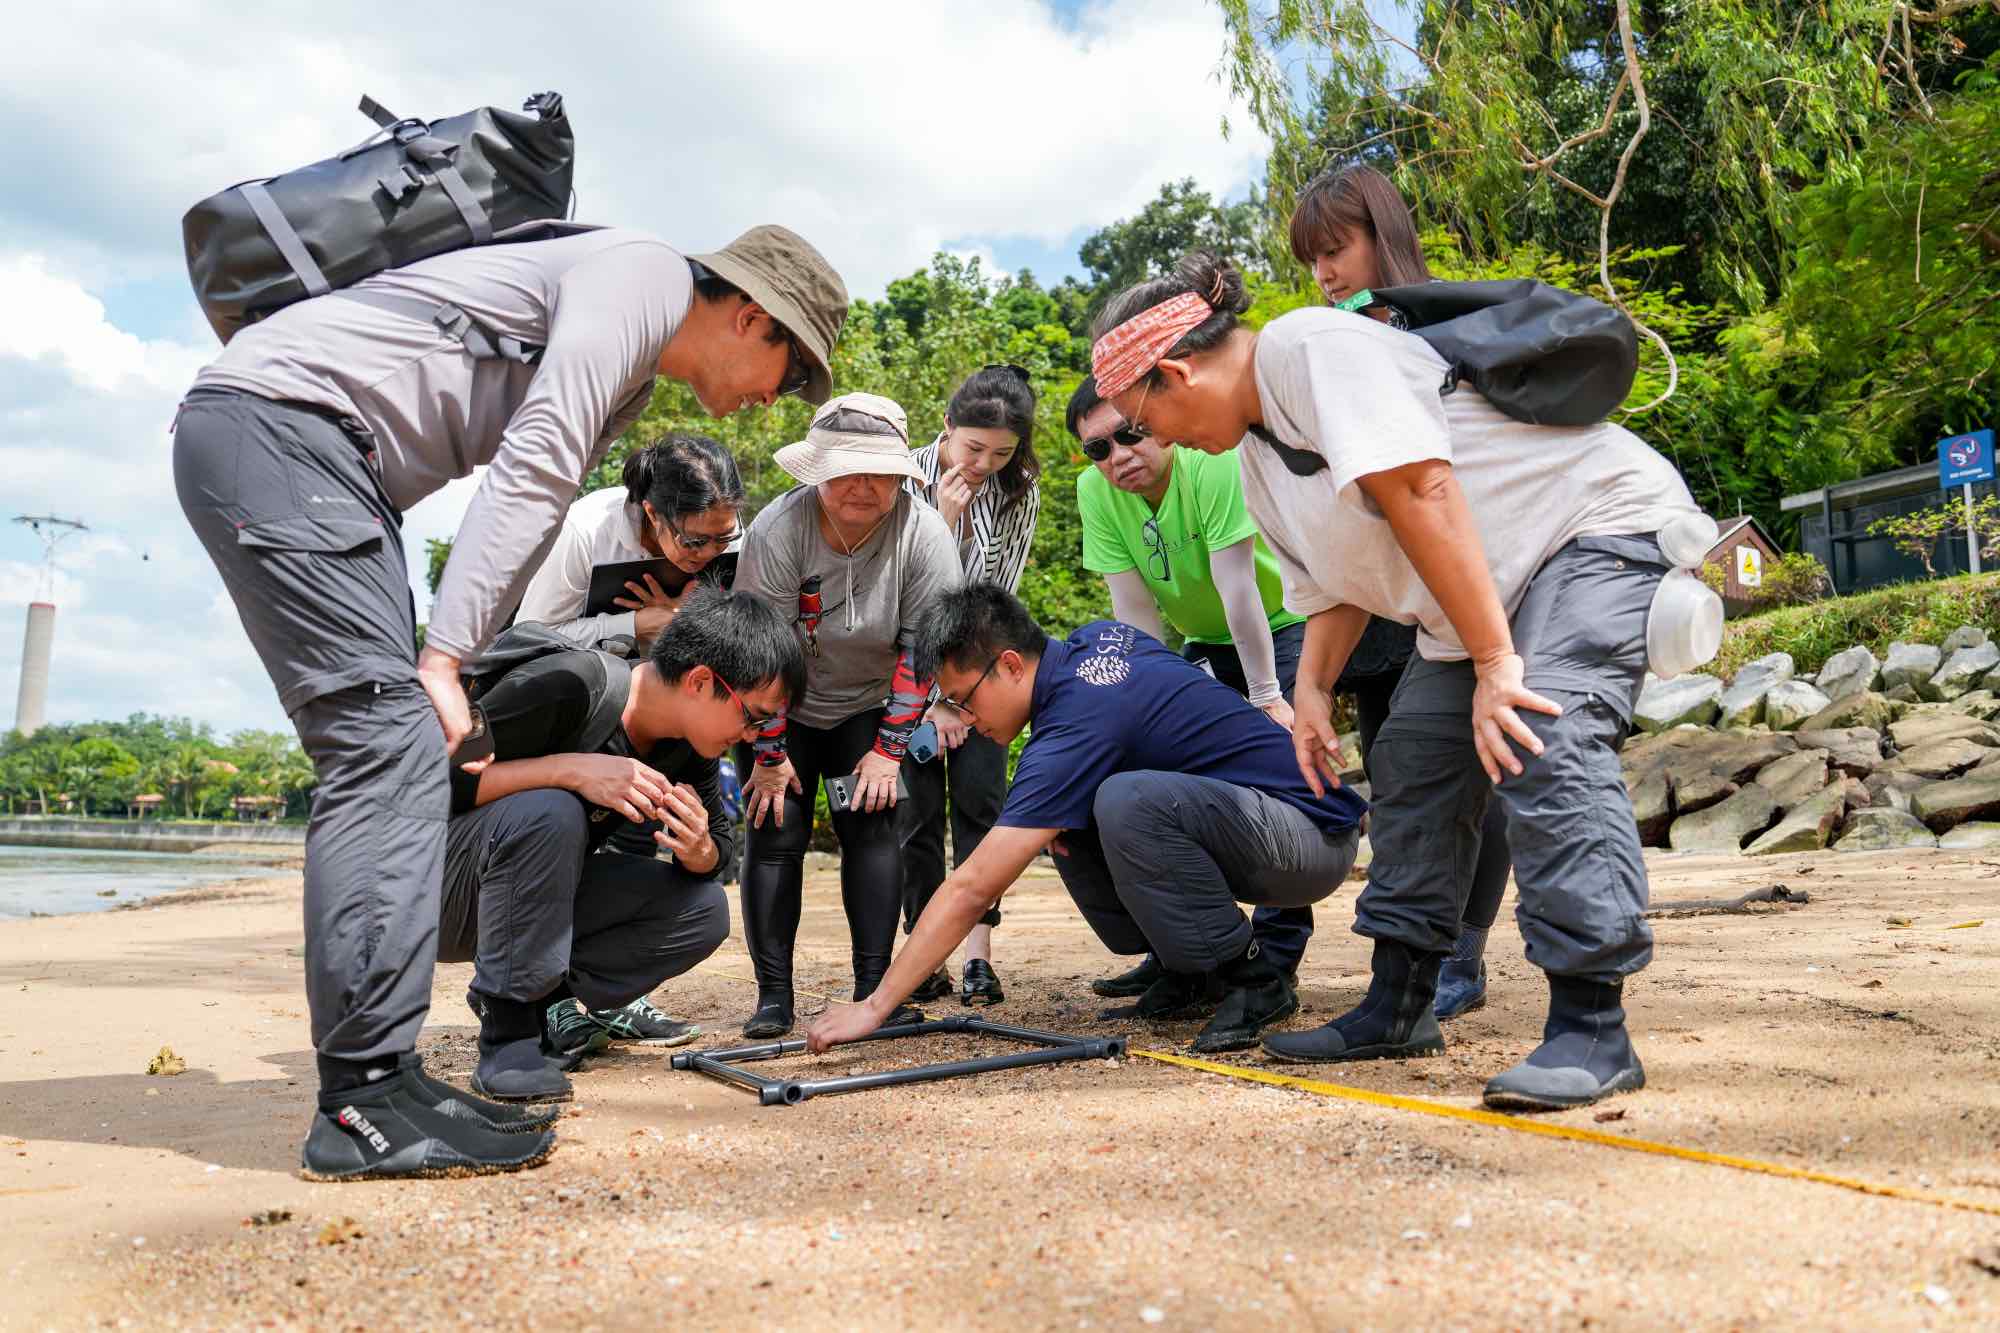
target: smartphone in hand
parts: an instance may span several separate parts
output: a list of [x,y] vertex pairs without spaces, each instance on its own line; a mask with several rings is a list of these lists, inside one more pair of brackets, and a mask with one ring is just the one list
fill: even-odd
[[452,765],[456,766],[492,758],[495,752],[494,741],[482,709],[478,704],[471,704],[470,709],[471,727],[452,754],[450,761]]
[[[826,777],[825,785],[830,811],[837,813],[854,813],[856,792],[859,784],[853,774]],[[899,803],[909,799],[910,792],[905,778],[899,766],[896,785],[896,798]]]

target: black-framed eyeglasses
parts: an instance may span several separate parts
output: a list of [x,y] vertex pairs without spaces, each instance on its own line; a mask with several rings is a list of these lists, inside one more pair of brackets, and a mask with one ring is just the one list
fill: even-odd
[[720,535],[706,534],[688,534],[670,519],[656,511],[656,516],[661,524],[666,527],[680,547],[692,555],[698,555],[712,546],[723,549],[743,536],[743,529],[736,523],[729,532]]
[[777,391],[779,396],[794,396],[802,393],[811,383],[813,365],[796,338],[789,330],[784,330],[790,358],[786,374]]
[[963,700],[955,699],[948,695],[940,694],[939,702],[959,713],[968,716],[974,716],[970,707],[970,700],[996,668],[1004,652],[995,656],[987,665],[966,695]]
[[1169,549],[1159,529],[1156,517],[1148,517],[1141,528],[1142,539],[1148,551],[1148,566],[1157,582],[1167,582],[1170,572]]
[[1146,432],[1128,425],[1121,425],[1106,436],[1082,440],[1080,447],[1085,456],[1093,462],[1102,462],[1109,458],[1114,446],[1133,447],[1149,437]]
[[761,732],[783,715],[778,713],[760,716],[753,714],[740,694],[725,680],[711,668],[712,677],[721,685],[738,707],[743,717],[745,728]]

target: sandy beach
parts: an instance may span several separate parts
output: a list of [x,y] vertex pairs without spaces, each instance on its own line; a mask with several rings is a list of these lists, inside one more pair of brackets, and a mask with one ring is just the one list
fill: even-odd
[[[1266,1087],[1133,1057],[759,1109],[746,1094],[668,1067],[667,1052],[623,1047],[585,1068],[551,1163],[521,1176],[408,1184],[307,1185],[294,1172],[313,1082],[300,983],[299,878],[289,874],[161,899],[142,910],[0,923],[0,1210],[7,1232],[0,1328],[400,1328],[451,1323],[592,1328],[719,1327],[1259,1327],[1992,1327],[2000,1314],[2000,1217]],[[1971,852],[1655,860],[1655,900],[1732,896],[1779,880],[1812,896],[1799,909],[1657,920],[1657,960],[1628,993],[1649,1089],[1555,1119],[1587,1129],[1762,1160],[2000,1208],[2000,863]],[[1147,1050],[1181,1050],[1198,1025],[1101,1024],[1084,982],[1114,968],[1045,871],[1010,894],[997,952],[1009,1000],[993,1017],[1060,1030],[1122,1032]],[[1446,1028],[1451,1050],[1440,1060],[1282,1071],[1464,1107],[1538,1036],[1544,992],[1520,956],[1509,905],[1494,936],[1491,1004]],[[1303,1026],[1326,1021],[1364,988],[1366,943],[1349,932],[1353,885],[1326,905],[1302,974]],[[737,940],[657,998],[726,1043],[751,1005],[748,963]],[[846,934],[831,876],[809,884],[799,983],[844,994]],[[476,1031],[461,998],[470,968],[444,966],[423,1048],[432,1070],[463,1078]],[[836,1053],[822,1067],[859,1070],[971,1049],[948,1038],[919,1051]],[[187,1062],[178,1077],[144,1072],[163,1045]]]

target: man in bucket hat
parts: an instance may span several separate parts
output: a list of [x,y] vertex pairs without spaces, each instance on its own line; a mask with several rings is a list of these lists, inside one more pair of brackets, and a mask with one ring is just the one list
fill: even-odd
[[[413,1052],[430,1000],[449,803],[448,757],[473,730],[459,671],[504,622],[548,549],[577,486],[648,404],[657,376],[683,381],[716,417],[793,392],[818,402],[830,392],[828,362],[848,306],[842,281],[813,246],[784,228],[765,226],[695,260],[647,234],[613,227],[447,253],[286,308],[243,330],[199,377],[178,413],[173,465],[182,508],[214,561],[319,777],[305,867],[305,973],[321,1093],[304,1148],[304,1172],[316,1179],[483,1173],[537,1165],[551,1151],[553,1111],[498,1106],[428,1077]],[[408,506],[484,463],[488,470],[460,525],[419,656],[400,524]]]

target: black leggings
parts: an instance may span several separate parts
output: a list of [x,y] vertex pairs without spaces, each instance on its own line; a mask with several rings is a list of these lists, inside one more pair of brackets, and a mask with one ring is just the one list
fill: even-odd
[[[1482,829],[1480,852],[1474,868],[1473,882],[1461,924],[1477,929],[1489,929],[1497,918],[1510,872],[1511,860],[1503,802],[1496,800],[1488,801]],[[1349,688],[1356,705],[1364,770],[1376,736],[1390,712],[1390,702],[1401,672],[1389,672],[1357,681]]]
[[[800,919],[804,855],[812,833],[816,793],[824,777],[849,775],[874,743],[883,710],[873,708],[825,729],[790,722],[786,735],[788,753],[803,792],[784,794],[782,827],[767,813],[762,826],[746,825],[746,859],[741,890],[744,930],[762,998],[790,997],[795,942]],[[902,873],[896,810],[888,808],[872,813],[833,813],[832,824],[841,849],[840,870],[843,903],[850,926],[855,999],[871,994],[889,965],[901,903]]]

